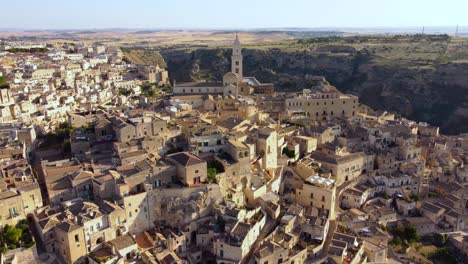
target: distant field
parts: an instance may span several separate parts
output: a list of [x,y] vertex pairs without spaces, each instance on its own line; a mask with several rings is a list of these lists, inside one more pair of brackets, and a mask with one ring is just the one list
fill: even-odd
[[[375,62],[383,65],[394,64],[412,68],[429,69],[435,64],[452,62],[457,63],[465,63],[468,59],[468,37],[449,37],[445,35],[428,35],[376,36],[332,36],[316,37],[300,36],[286,32],[269,32],[265,33],[251,32],[243,32],[239,34],[244,48],[267,51],[275,49],[290,52],[302,52],[318,54],[327,54],[327,56],[341,56],[356,52],[362,52],[373,55]],[[140,34],[126,34],[124,40],[112,41],[109,45],[118,45],[135,49],[149,49],[159,50],[163,49],[182,50],[189,52],[198,49],[227,48],[231,46],[235,32],[185,31],[165,31],[163,32],[144,32]],[[107,43],[104,39],[101,43]]]
[[[166,31],[102,31],[96,32],[92,31],[70,32],[55,32],[41,31],[19,32],[0,32],[0,39],[11,38],[18,38],[23,37],[50,40],[50,42],[60,41],[67,42],[71,41],[82,42],[99,42],[107,45],[116,46],[156,47],[181,46],[218,46],[229,45],[235,37],[235,31],[214,31],[202,30],[198,31],[190,30],[176,30],[172,31],[168,30]],[[282,31],[274,31],[270,32],[240,32],[239,36],[244,43],[275,42],[285,40],[297,39],[298,37],[314,34],[313,32],[300,34]]]
[[[432,63],[442,63],[446,62],[465,63],[468,58],[468,37],[449,37],[445,35],[402,35],[392,36],[370,35],[350,35],[346,33],[335,31],[292,31],[272,30],[270,31],[243,31],[238,33],[244,47],[259,50],[265,50],[278,49],[284,51],[322,53],[320,49],[327,46],[337,46],[350,47],[358,51],[364,51],[376,56],[376,61],[382,64],[387,64],[396,62],[401,65],[407,64],[407,67],[417,67],[422,66],[429,69]],[[66,42],[101,43],[106,45],[142,49],[177,49],[189,51],[200,49],[223,47],[230,47],[235,36],[236,31],[219,30],[95,30],[85,31],[35,31],[13,32],[0,32],[0,39],[12,38],[29,38],[51,42]],[[144,60],[139,54],[128,54],[136,62]],[[324,52],[330,55],[341,56],[340,52]]]

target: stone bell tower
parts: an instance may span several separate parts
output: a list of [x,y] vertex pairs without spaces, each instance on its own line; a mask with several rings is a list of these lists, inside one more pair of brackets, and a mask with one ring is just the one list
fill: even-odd
[[239,78],[239,81],[242,81],[243,73],[242,61],[243,59],[241,48],[241,44],[238,37],[237,33],[236,32],[236,37],[233,46],[231,61],[231,72],[236,74]]

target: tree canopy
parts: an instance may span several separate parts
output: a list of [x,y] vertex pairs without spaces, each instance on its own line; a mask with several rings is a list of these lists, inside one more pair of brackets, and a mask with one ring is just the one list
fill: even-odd
[[5,225],[0,233],[0,252],[5,253],[9,249],[14,249],[20,247],[24,247],[28,248],[32,247],[35,243],[32,234],[29,229],[27,222],[24,218],[23,220],[19,221],[16,226]]
[[0,76],[0,88],[4,88],[9,86],[7,80],[5,76]]

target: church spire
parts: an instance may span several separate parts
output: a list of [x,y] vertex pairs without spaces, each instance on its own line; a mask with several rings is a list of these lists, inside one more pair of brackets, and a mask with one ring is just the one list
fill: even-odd
[[236,36],[233,44],[233,54],[235,53],[239,53],[240,55],[241,51],[241,44],[238,36],[238,32],[236,32]]
[[231,62],[231,71],[239,76],[239,80],[242,80],[243,75],[242,68],[242,61],[243,57],[242,55],[241,44],[238,35],[236,31],[236,36],[233,44]]

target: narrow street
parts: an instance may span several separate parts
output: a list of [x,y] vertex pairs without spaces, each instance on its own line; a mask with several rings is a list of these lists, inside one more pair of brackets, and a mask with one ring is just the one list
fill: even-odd
[[36,247],[38,255],[40,255],[47,252],[43,244],[39,241],[40,236],[33,219],[32,217],[27,217],[27,221],[28,227],[32,234],[36,243]]
[[[324,244],[322,251],[322,258],[324,258],[328,255],[328,251],[332,241],[334,233],[335,233],[337,226],[337,221],[336,219],[334,220],[330,220],[328,233],[325,239]],[[335,209],[335,213],[336,217],[338,217],[338,213],[340,210],[340,201],[339,197],[340,197],[342,192],[350,185],[354,182],[358,180],[356,178],[352,181],[344,182],[344,183],[337,187],[336,191],[335,206],[334,204]]]

